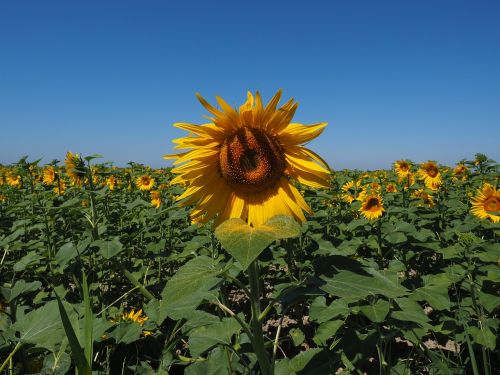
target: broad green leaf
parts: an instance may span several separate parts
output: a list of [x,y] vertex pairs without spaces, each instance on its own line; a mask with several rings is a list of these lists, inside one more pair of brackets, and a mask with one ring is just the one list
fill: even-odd
[[142,331],[142,327],[138,324],[134,322],[122,322],[111,332],[109,336],[115,339],[117,343],[129,344],[138,340],[140,337]]
[[382,295],[392,299],[407,294],[407,290],[392,279],[373,269],[365,268],[366,274],[361,274],[345,270],[342,270],[331,278],[322,277],[327,282],[319,287],[324,291],[335,296],[350,298],[363,298],[372,295]]
[[297,347],[300,345],[304,342],[305,336],[301,329],[297,328],[294,328],[290,330],[289,334],[295,347]]
[[[320,348],[314,348],[306,351],[302,352],[290,359],[287,358],[277,361],[275,367],[275,375],[297,375],[308,366],[315,356],[319,355],[323,350]],[[317,374],[329,373],[327,370],[326,372],[320,371],[316,371],[312,369],[309,373],[310,374],[318,373]],[[322,361],[324,365],[326,363]]]
[[425,301],[429,303],[434,309],[441,310],[449,310],[451,306],[450,299],[448,294],[448,290],[447,286],[439,285],[429,285],[416,289],[410,296],[411,299],[415,301]]
[[388,301],[382,299],[378,299],[374,304],[360,306],[360,309],[363,314],[373,322],[377,322],[378,323],[383,322],[390,310],[390,305]]
[[16,263],[14,265],[13,270],[16,272],[24,271],[29,265],[35,264],[37,263],[44,258],[36,253],[37,252],[30,252],[22,258]]
[[200,326],[190,331],[189,336],[189,347],[191,355],[195,357],[199,356],[213,346],[218,344],[229,345],[231,344],[231,337],[239,331],[241,327],[237,321],[233,318],[224,318],[223,320],[217,323],[206,326]]
[[58,264],[62,267],[64,267],[67,263],[73,259],[78,256],[78,250],[76,246],[71,242],[70,242],[61,246],[56,254],[55,258]]
[[286,216],[275,216],[262,225],[254,228],[250,226],[242,220],[238,218],[229,219],[218,226],[215,232],[215,234],[222,245],[242,266],[245,271],[251,263],[272,243],[276,240],[286,238],[294,237],[300,235],[301,230],[300,226],[293,218]]
[[395,319],[416,323],[426,328],[430,320],[425,314],[422,307],[416,302],[408,298],[399,298],[395,300],[401,309],[401,311],[393,311],[390,316]]
[[[21,279],[16,282],[10,291],[10,293],[6,301],[11,302],[19,296],[24,293],[33,292],[33,291],[37,291],[41,286],[42,285],[40,281],[35,281],[27,283],[26,282],[25,280]],[[2,287],[3,291],[7,290],[9,289],[3,288]]]
[[25,315],[21,315],[13,326],[13,329],[19,332],[19,339],[21,342],[33,344],[40,347],[46,348],[54,351],[56,347],[59,344],[64,333],[58,309],[58,303],[55,301],[50,301],[44,305],[31,311]]
[[93,243],[97,246],[99,247],[99,254],[101,254],[104,258],[109,259],[121,252],[123,250],[123,246],[121,242],[120,242],[118,238],[114,238],[113,240],[109,241],[100,240]]
[[326,346],[328,339],[334,336],[339,329],[344,323],[344,321],[339,319],[340,320],[334,320],[325,322],[320,324],[313,339],[315,343],[321,346]]
[[167,315],[175,319],[180,319],[184,317],[184,311],[195,309],[204,299],[208,299],[216,297],[216,293],[209,291],[220,281],[217,276],[221,271],[214,266],[214,261],[210,258],[206,256],[200,256],[191,260],[181,267],[167,283],[162,293],[162,300],[159,307],[159,316],[158,321],[162,321]]
[[326,306],[325,299],[324,297],[317,297],[312,303],[310,308],[309,315],[310,319],[319,323],[327,321],[339,316],[342,317],[349,315],[350,311],[347,301],[341,298],[333,301],[330,305]]
[[398,244],[403,243],[407,241],[407,238],[405,234],[401,232],[392,232],[383,237],[386,241],[392,244]]
[[472,337],[476,343],[484,346],[491,350],[495,350],[496,344],[496,336],[489,328],[484,326],[480,328],[473,326],[467,328],[467,331]]

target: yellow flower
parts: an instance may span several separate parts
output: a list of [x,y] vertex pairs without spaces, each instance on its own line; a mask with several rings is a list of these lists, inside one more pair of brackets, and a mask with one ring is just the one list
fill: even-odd
[[407,189],[412,186],[415,182],[415,178],[414,174],[410,172],[404,177],[398,179],[398,182],[403,184]]
[[74,154],[68,151],[66,155],[65,164],[67,173],[70,178],[71,182],[75,185],[80,186],[82,185],[86,177],[85,166],[84,162],[78,154]]
[[21,176],[17,175],[8,175],[6,181],[8,185],[13,187],[20,188],[21,186]]
[[379,218],[384,213],[383,201],[380,195],[374,193],[365,196],[362,202],[361,208],[359,210],[363,216],[367,219],[372,220]]
[[422,163],[419,170],[419,175],[420,179],[424,180],[425,186],[432,190],[437,190],[441,184],[442,180],[441,175],[437,166],[436,163],[432,161],[427,161],[429,162]]
[[277,109],[282,91],[278,92],[265,107],[258,92],[255,97],[249,92],[245,103],[236,110],[219,97],[217,97],[221,110],[215,108],[198,95],[200,101],[213,116],[211,123],[200,125],[181,123],[173,125],[194,134],[175,140],[176,148],[192,150],[164,157],[176,159],[174,165],[186,163],[171,170],[178,175],[170,183],[177,184],[188,183],[188,188],[177,200],[185,199],[183,205],[196,204],[195,209],[191,213],[191,217],[194,222],[205,222],[218,215],[215,226],[230,218],[241,218],[254,227],[263,224],[274,215],[288,215],[304,223],[305,217],[303,212],[312,213],[310,208],[291,181],[292,179],[313,188],[329,187],[330,174],[326,162],[315,153],[302,146],[322,133],[326,123],[318,123],[309,126],[290,122],[298,105],[292,99]]
[[429,206],[429,207],[433,207],[435,205],[434,201],[433,196],[427,193],[422,189],[418,189],[411,195],[415,198],[419,198],[422,199],[423,203]]
[[395,184],[393,183],[388,183],[386,186],[386,192],[390,193],[394,193],[397,192],[397,188]]
[[113,191],[117,184],[118,184],[118,180],[113,174],[106,179],[106,183],[109,189],[109,190]]
[[43,182],[47,185],[52,185],[54,182],[56,178],[56,174],[57,175],[54,167],[52,166],[47,166],[43,171]]
[[161,205],[162,199],[161,201],[161,196],[160,192],[155,190],[151,190],[150,193],[151,200],[151,204],[156,208],[159,208]]
[[136,313],[135,309],[133,309],[128,313],[124,312],[115,319],[112,321],[119,322],[130,322],[140,324],[138,325],[143,326],[145,322],[149,319],[148,317],[142,314],[142,309],[139,309]]
[[66,184],[63,180],[59,179],[58,178],[57,183],[53,190],[56,194],[61,195],[63,195],[66,189]]
[[492,186],[488,184],[485,184],[482,189],[478,189],[476,195],[471,200],[472,207],[471,208],[471,212],[476,216],[481,219],[486,219],[488,218],[495,223],[500,222],[500,190],[497,190]]
[[360,194],[362,190],[361,185],[361,181],[359,180],[356,181],[353,180],[346,182],[341,188],[345,193],[341,195],[341,197],[345,202],[350,203],[359,198],[359,194]]
[[405,160],[398,160],[394,163],[394,167],[397,177],[401,180],[405,179],[411,172],[411,164]]
[[0,202],[4,202],[8,199],[7,198],[5,195],[1,194],[0,195]]
[[453,169],[453,173],[456,179],[459,180],[465,180],[467,179],[468,167],[463,164],[459,164]]
[[136,180],[136,185],[140,190],[147,191],[151,190],[154,185],[155,181],[154,179],[147,175],[145,175],[138,177]]

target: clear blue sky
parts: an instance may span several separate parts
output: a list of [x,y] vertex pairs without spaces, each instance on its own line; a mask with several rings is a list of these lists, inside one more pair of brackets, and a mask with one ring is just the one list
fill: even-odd
[[395,159],[408,158],[418,162],[432,158],[448,165],[481,151],[500,162],[500,1],[423,0],[309,1],[126,1],[13,1],[1,0],[0,5],[0,163],[12,163],[27,153],[31,160],[42,157],[45,164],[56,158],[63,161],[66,150],[88,154],[99,153],[120,166],[132,160],[157,167],[170,165],[161,156],[172,151],[171,140],[187,133],[171,127],[174,122],[202,123],[207,113],[194,97],[197,91],[213,103],[217,94],[235,106],[243,103],[247,90],[260,90],[267,101],[279,87],[283,89],[285,98],[294,97],[300,104],[294,120],[305,123],[328,121],[329,125],[322,136],[309,144],[335,168],[387,168]]

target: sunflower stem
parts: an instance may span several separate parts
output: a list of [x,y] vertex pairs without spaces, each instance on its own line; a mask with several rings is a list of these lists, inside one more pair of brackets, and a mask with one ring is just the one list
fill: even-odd
[[257,260],[255,260],[250,265],[248,269],[248,274],[250,286],[251,319],[251,324],[254,340],[252,341],[253,347],[259,363],[260,369],[263,375],[271,375],[273,372],[272,367],[265,349],[264,336],[262,330],[262,326],[259,317],[261,313],[260,306],[259,274]]

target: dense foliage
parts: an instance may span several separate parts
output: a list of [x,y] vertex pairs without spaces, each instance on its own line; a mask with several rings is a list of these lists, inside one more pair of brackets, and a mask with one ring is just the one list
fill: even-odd
[[[128,168],[119,168],[70,154],[65,167],[54,164],[43,167],[24,158],[17,163],[0,169],[0,367],[7,373],[67,374],[76,370],[106,374],[245,374],[258,373],[257,359],[242,324],[250,312],[244,257],[230,256],[216,238],[211,223],[201,226],[190,222],[189,207],[182,207],[176,200],[183,187],[168,185],[172,177],[168,169],[155,170],[132,162]],[[472,161],[462,161],[456,169],[439,166],[440,182],[433,185],[408,161],[411,173],[401,178],[399,171],[334,171],[330,189],[317,191],[298,186],[314,213],[301,228],[299,237],[265,242],[266,249],[259,256],[262,313],[260,317],[268,356],[275,360],[275,374],[385,373],[390,374],[492,374],[500,371],[498,347],[500,292],[500,224],[495,219],[500,213],[483,209],[483,218],[471,212],[471,204],[481,191],[491,195],[499,186],[498,164],[480,154]]]

